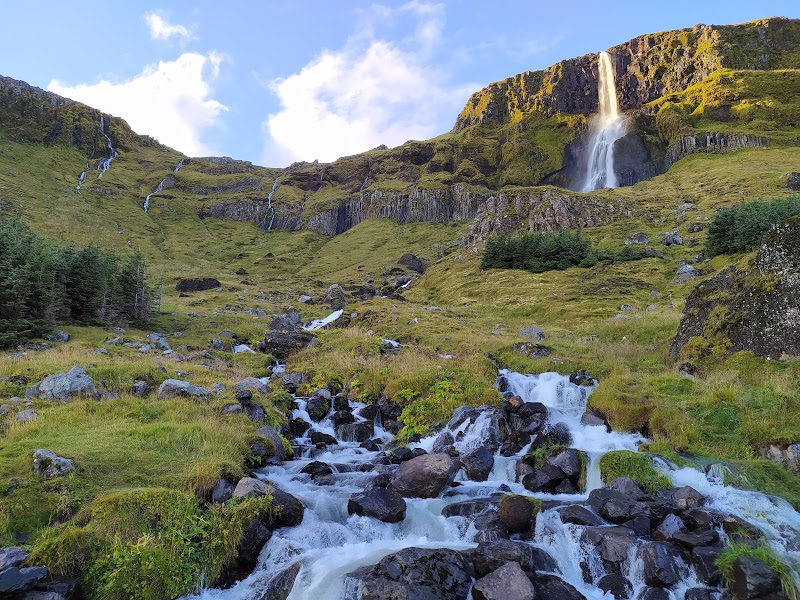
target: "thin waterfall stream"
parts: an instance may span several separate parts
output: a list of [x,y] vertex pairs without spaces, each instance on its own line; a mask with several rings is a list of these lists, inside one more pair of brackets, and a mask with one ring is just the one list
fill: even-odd
[[616,92],[614,67],[607,52],[600,52],[598,60],[598,82],[599,112],[590,119],[590,134],[587,146],[587,161],[585,178],[580,190],[586,192],[604,188],[618,188],[618,182],[614,169],[614,143],[626,134],[626,120],[620,115]]
[[[196,600],[270,598],[293,600],[363,600],[371,566],[406,548],[449,549],[475,556],[508,538],[537,554],[534,582],[569,591],[564,599],[613,600],[607,581],[624,581],[627,592],[618,598],[644,599],[656,588],[663,600],[718,599],[724,594],[719,581],[709,577],[695,556],[722,545],[729,535],[721,523],[728,518],[760,532],[769,547],[796,572],[800,559],[800,516],[786,501],[724,485],[715,472],[679,467],[653,456],[653,466],[669,478],[675,487],[661,494],[647,494],[623,482],[604,489],[598,460],[612,450],[635,450],[647,440],[638,433],[620,433],[587,417],[586,403],[599,383],[586,375],[566,376],[555,373],[528,375],[502,370],[496,385],[506,400],[500,407],[457,408],[450,422],[434,434],[400,446],[386,427],[399,413],[384,410],[391,405],[368,405],[334,396],[323,417],[319,412],[320,396],[296,397],[289,423],[309,426],[292,440],[295,459],[256,471],[257,477],[296,497],[306,507],[301,525],[276,529],[260,553],[255,571],[228,589],[206,589],[188,598]],[[398,478],[398,464],[437,452],[460,457],[461,466],[451,484],[433,498],[405,497],[406,507],[403,520],[388,523],[350,511],[350,498],[386,477]],[[565,447],[586,453],[581,489],[561,484],[558,491],[532,491],[529,457],[539,441],[558,432]],[[498,520],[498,504],[509,494],[539,499],[543,504],[532,531],[511,534]],[[653,582],[651,549],[675,547],[664,568],[675,576]],[[491,464],[482,481],[470,477],[466,457],[476,456],[490,448]],[[602,503],[608,498],[629,502],[629,515],[621,516]],[[686,525],[665,542],[658,532],[677,520]],[[473,575],[469,589],[458,598],[473,600],[471,588],[479,577]],[[349,425],[340,425],[345,412],[353,415]],[[528,428],[539,433],[519,437]]]

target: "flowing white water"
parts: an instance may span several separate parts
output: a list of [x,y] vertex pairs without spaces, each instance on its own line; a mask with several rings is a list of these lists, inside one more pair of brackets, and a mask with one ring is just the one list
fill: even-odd
[[271,190],[268,195],[268,209],[271,213],[270,221],[267,228],[267,232],[271,230],[274,222],[275,215],[275,211],[272,206],[271,199],[274,194],[276,190],[278,185],[279,177],[276,177],[273,183]]
[[[549,408],[548,426],[563,423],[571,431],[575,447],[590,453],[587,490],[580,494],[564,495],[532,494],[516,481],[515,466],[528,448],[509,458],[496,454],[493,470],[486,482],[468,481],[462,472],[457,476],[458,485],[436,499],[408,499],[405,521],[393,524],[348,514],[347,503],[351,494],[362,490],[377,472],[363,472],[360,466],[374,461],[380,455],[345,440],[319,451],[309,443],[312,430],[336,436],[332,410],[321,422],[313,424],[306,409],[307,399],[297,398],[292,418],[300,417],[312,424],[312,429],[294,443],[302,458],[262,470],[258,475],[301,500],[307,509],[301,526],[276,530],[260,554],[258,566],[252,574],[228,590],[205,590],[192,598],[196,600],[243,600],[262,597],[275,577],[294,565],[299,565],[299,573],[287,600],[337,600],[360,597],[346,574],[360,567],[375,564],[386,555],[411,547],[467,549],[475,546],[476,529],[467,518],[441,516],[442,508],[452,503],[510,492],[535,496],[541,499],[579,502],[586,499],[588,491],[601,485],[597,461],[604,452],[617,449],[635,450],[644,439],[640,435],[609,432],[602,426],[583,425],[579,422],[589,396],[597,385],[577,386],[560,374],[524,375],[502,370],[500,379],[507,390],[522,397],[527,402],[540,402]],[[663,460],[655,463],[677,486],[690,485],[706,496],[708,509],[737,514],[758,526],[779,555],[789,560],[798,560],[800,517],[787,503],[759,494],[726,487],[718,479],[693,469],[678,469]],[[562,522],[556,508],[543,511],[537,518],[534,537],[529,543],[546,551],[557,561],[557,575],[580,591],[588,600],[614,600],[594,584],[606,573],[596,547],[581,541],[583,527]],[[458,451],[464,453],[485,444],[493,437],[493,408],[483,407],[463,413],[448,424]],[[645,587],[642,562],[634,547],[622,565],[622,574],[632,583],[635,599]],[[701,585],[691,567],[680,563],[681,582],[667,590],[670,600],[683,600],[686,589]],[[301,469],[314,459],[328,463],[334,470],[333,479],[317,485]],[[409,446],[431,451],[438,433]],[[375,438],[387,442],[393,438],[375,421]],[[364,404],[350,402],[357,422],[366,421],[359,414]]]
[[609,56],[606,52],[600,52],[598,61],[599,77],[598,83],[599,111],[590,121],[590,135],[587,149],[588,155],[586,175],[581,191],[587,192],[603,188],[613,188],[619,186],[614,169],[614,155],[613,146],[616,141],[625,135],[626,126],[625,121],[619,114],[615,83],[615,72]]
[[177,165],[174,170],[174,173],[178,173],[184,164],[186,159],[184,158],[185,159],[181,159]]
[[332,313],[326,317],[322,319],[316,319],[310,322],[310,323],[303,327],[304,330],[309,331],[313,331],[321,329],[332,323],[341,317],[343,313],[343,310],[337,310]]
[[118,152],[113,147],[110,137],[105,130],[104,117],[101,113],[100,120],[101,132],[102,132],[106,140],[109,153],[109,157],[101,162],[98,167],[99,172],[98,179],[102,178],[103,174],[108,170],[112,161],[118,156]]
[[87,173],[90,168],[90,166],[88,162],[87,162],[85,170],[81,173],[79,177],[79,181],[75,189],[78,191],[81,189],[82,185],[85,180]]
[[[150,198],[154,195],[162,191],[163,191],[166,179],[162,179],[159,183],[155,189],[151,193],[146,196],[143,206],[143,209],[146,214],[149,211],[150,203]],[[181,159],[175,168],[173,172],[178,173],[183,165],[186,159]]]

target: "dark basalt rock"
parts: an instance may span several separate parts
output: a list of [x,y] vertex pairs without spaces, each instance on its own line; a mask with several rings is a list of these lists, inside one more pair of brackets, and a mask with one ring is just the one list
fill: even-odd
[[584,528],[581,539],[583,544],[587,541],[592,543],[597,549],[604,563],[613,563],[612,569],[619,571],[619,563],[625,560],[629,551],[638,541],[633,531],[627,528],[619,526],[609,527],[595,527],[593,526]]
[[633,593],[633,586],[630,581],[619,573],[614,573],[603,576],[597,583],[597,587],[606,592],[610,592],[616,600],[626,600],[632,597]]
[[531,446],[531,451],[544,447],[557,445],[560,446],[570,446],[572,442],[572,436],[567,426],[563,423],[559,422],[546,430],[539,433]]
[[319,422],[323,420],[328,414],[331,408],[331,400],[329,392],[326,397],[326,395],[319,393],[321,390],[317,391],[309,399],[306,405],[306,409],[312,421]]
[[470,480],[477,481],[486,481],[490,474],[494,465],[494,455],[486,448],[481,446],[460,457],[460,462]]
[[370,421],[363,421],[365,422],[352,423],[341,425],[337,428],[337,434],[341,440],[363,443],[370,439],[375,434],[374,427],[374,423]]
[[583,506],[574,504],[561,507],[558,511],[562,522],[580,525],[597,526],[604,525],[605,521],[590,510]]
[[348,502],[348,513],[375,518],[383,522],[392,523],[403,521],[406,513],[406,502],[398,493],[384,486],[376,486],[354,494],[350,498]]
[[271,354],[277,359],[284,360],[294,353],[309,346],[316,337],[310,333],[299,329],[290,331],[268,331],[263,341],[258,344],[257,348],[261,351]]
[[318,478],[328,476],[333,474],[333,469],[327,463],[319,461],[312,461],[301,469],[301,472],[310,475],[312,480],[317,480]]
[[391,598],[412,600],[451,600],[466,597],[471,585],[470,568],[463,555],[450,549],[432,549],[408,548],[384,558],[374,567],[364,567],[346,575],[346,579],[358,581],[360,585],[360,600],[386,600]]
[[642,545],[638,550],[643,561],[644,567],[644,576],[646,584],[653,587],[670,587],[676,584],[680,580],[676,565],[678,558],[674,549],[668,545],[662,542],[650,542]]
[[324,445],[338,445],[338,441],[332,436],[328,434],[321,432],[317,431],[313,431],[310,436],[311,442],[315,445],[323,444]]
[[570,584],[555,575],[537,574],[533,580],[537,598],[541,598],[547,600],[587,600],[582,594]]
[[211,278],[197,278],[195,279],[183,279],[178,281],[175,286],[176,291],[185,293],[190,292],[204,291],[212,289],[218,288],[222,285],[217,279]]
[[475,582],[472,589],[472,596],[474,600],[533,600],[535,595],[535,588],[520,566],[515,562],[509,562]]
[[494,571],[509,562],[518,563],[525,572],[532,573],[539,571],[557,571],[557,563],[547,552],[523,542],[501,539],[496,541],[479,543],[474,552],[475,577],[482,577]]
[[715,562],[723,550],[721,547],[697,547],[692,550],[691,559],[697,573],[699,580],[709,586],[716,586],[720,584],[722,579],[721,574]]
[[787,598],[782,588],[780,576],[764,562],[754,557],[746,556],[741,556],[734,561],[732,590],[736,600],[783,600]]
[[306,432],[311,428],[311,424],[306,421],[300,417],[296,417],[296,418],[289,422],[289,429],[292,436],[297,437],[304,437]]
[[266,589],[259,598],[259,600],[285,600],[291,591],[300,569],[302,563],[298,562],[292,565],[270,580]]
[[401,464],[395,473],[392,485],[393,489],[405,497],[435,498],[452,482],[459,467],[458,461],[446,454],[428,454],[411,459]]
[[506,439],[501,447],[500,452],[503,456],[512,456],[518,453],[531,442],[531,435],[525,431],[519,429],[512,432]]
[[499,506],[499,518],[511,533],[530,532],[535,524],[534,517],[533,507],[528,497],[514,494],[509,494],[502,497]]
[[215,585],[226,588],[248,576],[257,566],[259,554],[264,545],[268,542],[272,535],[272,531],[264,524],[260,518],[255,517],[245,527],[237,545],[237,555],[234,561],[227,565]]
[[332,417],[335,427],[339,427],[341,425],[353,423],[355,422],[355,418],[353,414],[348,410],[338,410],[334,412]]

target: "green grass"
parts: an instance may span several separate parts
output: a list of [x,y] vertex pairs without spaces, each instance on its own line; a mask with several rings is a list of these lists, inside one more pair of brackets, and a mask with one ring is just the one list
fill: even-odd
[[746,544],[733,544],[728,545],[715,562],[720,571],[727,586],[731,587],[734,582],[734,567],[737,559],[744,556],[748,556],[761,560],[777,573],[780,578],[783,590],[790,600],[797,600],[800,596],[796,575],[792,573],[787,565],[781,561],[769,547],[762,545],[756,547]]
[[637,483],[642,490],[648,493],[653,493],[659,489],[671,487],[671,482],[662,474],[655,471],[649,458],[645,455],[625,450],[618,450],[605,453],[600,460],[600,468],[602,480],[607,484],[619,477],[628,477]]

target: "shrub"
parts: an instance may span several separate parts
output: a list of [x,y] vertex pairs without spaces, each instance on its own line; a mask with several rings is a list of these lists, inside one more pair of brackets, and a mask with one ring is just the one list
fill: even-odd
[[584,263],[593,264],[597,261],[592,252],[591,242],[583,238],[580,233],[558,232],[559,233],[547,232],[543,233],[533,233],[515,237],[502,236],[491,238],[487,241],[480,268],[507,268],[524,269],[536,274],[550,270],[561,270]]
[[800,214],[800,197],[791,197],[767,202],[758,201],[740,204],[732,207],[720,209],[708,227],[708,235],[706,245],[706,251],[711,257],[723,254],[746,252],[756,249],[764,236],[775,224]]

